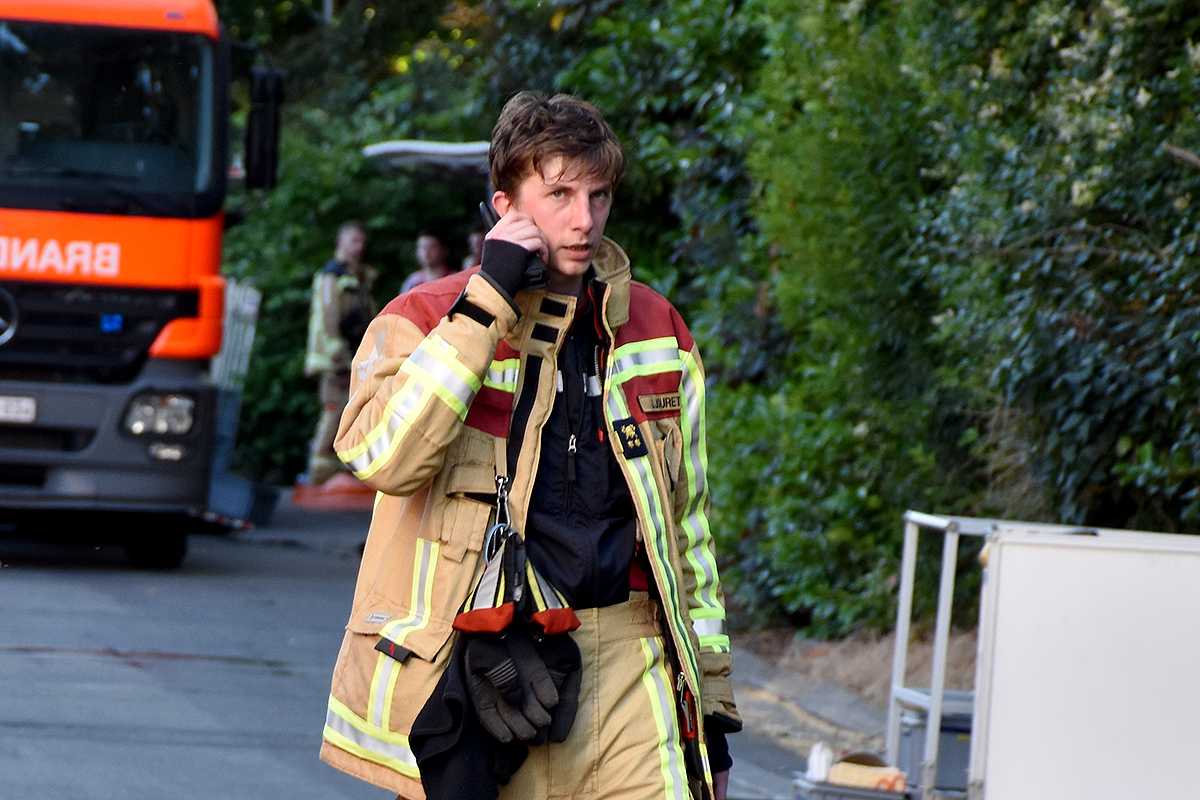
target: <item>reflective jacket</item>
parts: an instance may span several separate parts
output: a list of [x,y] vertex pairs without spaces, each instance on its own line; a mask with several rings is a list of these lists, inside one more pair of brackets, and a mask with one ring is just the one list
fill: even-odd
[[[452,623],[482,571],[481,549],[492,509],[498,473],[511,478],[510,504],[515,528],[523,530],[536,471],[541,429],[551,412],[556,391],[556,356],[573,317],[575,298],[539,290],[518,293],[519,313],[474,269],[423,285],[392,301],[371,324],[353,362],[350,399],[341,421],[334,449],[360,479],[378,491],[346,632],[334,671],[321,755],[329,764],[408,798],[423,799],[418,768],[407,741],[414,717],[432,694],[451,652]],[[715,715],[740,728],[730,682],[730,644],[724,629],[725,609],[708,522],[703,370],[694,340],[677,311],[657,292],[631,280],[628,256],[614,243],[604,239],[592,264],[603,287],[602,317],[612,348],[601,387],[608,438],[635,502],[638,531],[663,608],[668,646],[676,653],[682,686],[695,698],[697,716]],[[693,776],[710,785],[702,724],[698,725],[702,775]],[[678,697],[662,702],[677,710]]]
[[359,342],[348,340],[361,334],[360,325],[365,325],[377,309],[371,296],[371,289],[377,274],[376,270],[364,265],[360,271],[361,277],[349,272],[343,263],[331,259],[315,276],[312,283],[306,354],[304,370],[306,377],[331,372],[344,372],[349,369],[352,354]]

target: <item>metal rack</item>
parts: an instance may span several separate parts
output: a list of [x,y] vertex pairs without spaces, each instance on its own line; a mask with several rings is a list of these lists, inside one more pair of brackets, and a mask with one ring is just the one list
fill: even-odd
[[[943,714],[947,709],[948,699],[945,687],[947,652],[960,536],[986,537],[1000,520],[938,515],[909,510],[904,515],[904,539],[891,686],[886,733],[886,750],[889,763],[897,764],[902,712],[904,708],[920,710],[927,714],[920,783],[922,800],[963,796],[959,793],[937,792],[936,785],[939,743]],[[905,686],[919,535],[922,528],[944,535],[930,687],[927,689]],[[954,693],[949,702],[971,709],[972,701],[970,693]]]

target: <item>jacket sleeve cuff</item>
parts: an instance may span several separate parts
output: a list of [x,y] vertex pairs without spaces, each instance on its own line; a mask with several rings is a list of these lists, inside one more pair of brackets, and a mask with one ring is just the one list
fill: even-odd
[[515,325],[520,315],[520,311],[514,300],[492,283],[481,273],[476,273],[470,277],[463,295],[467,301],[494,317],[501,336],[506,335]]

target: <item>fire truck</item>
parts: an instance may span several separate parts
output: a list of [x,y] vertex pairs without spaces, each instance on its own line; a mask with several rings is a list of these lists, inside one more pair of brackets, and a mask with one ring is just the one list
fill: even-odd
[[[220,268],[228,163],[231,50],[210,0],[0,0],[0,517],[47,520],[51,511],[72,515],[84,535],[119,530],[131,559],[146,566],[173,567],[183,560],[190,521],[202,517],[209,488],[217,401],[208,366],[221,347],[225,283]],[[280,89],[279,73],[260,69],[254,73],[244,166],[248,187],[269,187],[274,181]]]

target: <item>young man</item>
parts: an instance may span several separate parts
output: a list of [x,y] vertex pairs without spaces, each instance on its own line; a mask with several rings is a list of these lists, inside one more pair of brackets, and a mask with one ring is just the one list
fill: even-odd
[[452,271],[447,262],[447,250],[440,238],[435,234],[429,231],[422,231],[416,241],[415,257],[419,268],[408,276],[401,287],[401,293],[406,292],[420,285],[449,275]]
[[318,486],[344,468],[334,453],[333,445],[340,417],[348,398],[351,358],[377,308],[371,296],[371,288],[378,273],[361,261],[366,243],[366,232],[362,223],[353,220],[342,223],[338,231],[334,257],[313,276],[305,367],[305,375],[319,378],[319,394],[322,410],[311,444],[306,478],[309,485]]
[[[493,131],[489,159],[499,221],[486,235],[481,268],[424,285],[394,300],[372,324],[356,356],[351,398],[341,422],[335,449],[359,478],[380,491],[334,676],[321,756],[332,765],[407,797],[496,797],[496,783],[478,780],[480,763],[493,768],[501,798],[724,798],[730,763],[725,735],[742,727],[730,688],[730,647],[723,629],[725,611],[706,514],[704,376],[694,340],[679,315],[663,297],[631,279],[630,259],[603,234],[624,162],[619,143],[597,109],[575,98],[521,93],[507,103]],[[518,581],[493,581],[496,543],[488,528],[505,507],[534,571],[520,588],[548,606],[564,598],[579,619],[578,630],[538,632],[512,624],[501,638],[488,638],[463,620],[483,593],[519,600]],[[480,641],[513,653],[481,671],[471,657]],[[547,655],[549,644],[566,640],[578,655],[574,674]],[[537,681],[549,673],[553,690]]]

